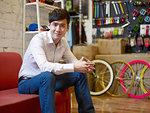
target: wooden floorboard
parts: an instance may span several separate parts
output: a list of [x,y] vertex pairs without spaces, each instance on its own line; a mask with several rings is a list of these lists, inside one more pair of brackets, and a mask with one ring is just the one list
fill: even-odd
[[[105,95],[97,96],[92,96],[93,103],[95,108],[96,113],[150,113],[150,99],[146,98],[142,99],[138,99],[127,97],[112,97],[108,95],[104,94]],[[76,101],[76,99],[74,93],[72,95],[72,113],[78,113],[78,105]]]

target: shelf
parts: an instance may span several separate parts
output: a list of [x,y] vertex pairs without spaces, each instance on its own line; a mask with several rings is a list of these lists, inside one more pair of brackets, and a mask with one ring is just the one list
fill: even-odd
[[24,33],[29,34],[34,34],[42,32],[47,32],[45,31],[41,31],[43,30],[39,31],[27,31]]
[[39,33],[39,31],[27,31],[24,33],[28,34]]
[[[41,11],[45,11],[47,14],[48,15],[50,14],[47,12],[52,11],[57,8],[58,10],[59,8],[59,7],[52,5],[47,4],[40,2],[38,1],[40,0],[36,0],[36,2],[33,2],[29,3],[28,0],[24,0],[24,4],[23,17],[23,49],[22,47],[23,51],[23,55],[24,55],[26,48],[27,43],[26,45],[26,38],[29,37],[25,35],[30,35],[34,34],[33,35],[37,34],[41,32],[46,32],[41,30],[41,26],[40,21],[41,21],[40,19],[40,15]],[[30,11],[29,7],[35,8],[36,12],[36,16],[33,18],[36,18],[37,22],[34,23],[37,23],[38,27],[38,31],[26,31],[26,10]],[[60,2],[61,2],[62,6],[63,5],[62,1],[64,0],[56,0]],[[45,10],[39,10],[41,9],[47,9]],[[28,15],[31,16],[33,15]],[[31,21],[30,23],[32,23]]]
[[49,5],[44,3],[38,2],[33,2],[31,3],[26,3],[26,6],[30,6],[39,4],[39,7],[52,10],[56,8],[60,8],[52,5]]

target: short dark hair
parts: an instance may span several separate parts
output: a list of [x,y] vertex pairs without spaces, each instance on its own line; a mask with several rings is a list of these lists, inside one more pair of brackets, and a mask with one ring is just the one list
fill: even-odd
[[67,10],[63,9],[57,9],[57,8],[53,10],[49,15],[49,23],[53,22],[54,21],[65,19],[67,20],[67,24],[69,25],[70,21],[70,16]]

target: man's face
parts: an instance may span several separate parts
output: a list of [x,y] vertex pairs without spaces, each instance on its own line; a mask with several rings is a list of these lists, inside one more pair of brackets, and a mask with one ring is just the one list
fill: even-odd
[[69,30],[69,25],[67,24],[67,20],[65,19],[61,20],[54,21],[48,24],[51,34],[51,35],[54,41],[55,40],[60,40],[63,36],[64,38],[65,33]]

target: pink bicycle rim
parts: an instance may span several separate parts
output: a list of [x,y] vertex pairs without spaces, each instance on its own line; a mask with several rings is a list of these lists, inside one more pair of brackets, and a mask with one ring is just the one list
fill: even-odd
[[[123,83],[123,74],[126,69],[128,66],[127,65],[122,69],[120,79],[121,86],[125,93],[127,90],[125,88],[124,84]],[[128,92],[127,95],[128,95],[133,98],[143,98],[149,95],[150,93],[150,92],[149,90],[146,94],[140,95],[134,95]],[[147,62],[140,60],[136,60],[129,62],[130,65],[135,63],[139,63],[144,64],[148,66],[150,69],[150,64],[147,63]]]

